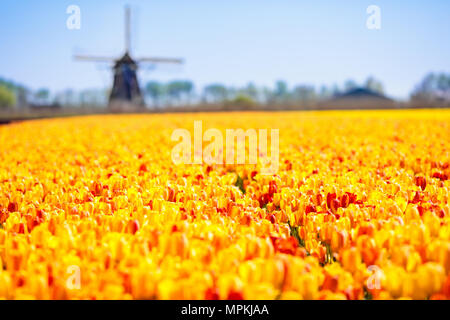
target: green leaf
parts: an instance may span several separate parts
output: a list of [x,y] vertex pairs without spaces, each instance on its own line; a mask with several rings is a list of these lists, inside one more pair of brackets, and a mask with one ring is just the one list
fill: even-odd
[[238,173],[237,175],[237,179],[235,185],[236,186],[240,189],[243,194],[247,193],[246,192],[246,190],[245,190],[243,182],[244,182],[242,178],[241,178]]

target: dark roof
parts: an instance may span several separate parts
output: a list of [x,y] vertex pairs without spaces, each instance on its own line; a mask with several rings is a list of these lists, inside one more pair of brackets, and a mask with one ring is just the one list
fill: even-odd
[[392,108],[396,106],[396,102],[393,100],[381,94],[366,88],[356,88],[348,91],[344,93],[323,101],[319,102],[318,107],[328,109],[369,109]]
[[115,67],[116,68],[123,64],[136,65],[136,63],[131,57],[127,51],[119,60],[116,60]]
[[393,100],[381,94],[366,88],[356,88],[348,91],[333,98],[333,100],[350,99],[374,99],[387,101],[391,101]]

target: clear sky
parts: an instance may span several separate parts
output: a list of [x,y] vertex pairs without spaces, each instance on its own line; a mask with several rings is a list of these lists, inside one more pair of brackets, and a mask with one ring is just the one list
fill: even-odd
[[[132,9],[132,52],[137,56],[157,56],[182,57],[187,62],[181,67],[159,67],[152,71],[145,69],[140,74],[142,81],[155,80],[192,79],[199,88],[208,83],[219,82],[232,86],[240,86],[252,81],[257,85],[272,86],[277,79],[285,79],[291,86],[298,84],[326,85],[341,84],[350,78],[362,83],[370,74],[382,81],[388,94],[397,98],[405,98],[428,71],[450,72],[450,0],[411,1],[397,0],[314,0],[231,0],[223,1],[201,0],[95,0],[0,0],[0,76],[22,83],[33,89],[46,87],[54,91],[70,88],[79,89],[108,87],[112,80],[106,64],[73,61],[72,54],[79,53],[117,56],[123,52],[124,5],[128,3]],[[381,8],[381,30],[369,30],[366,26],[367,14],[366,9],[371,4]],[[66,8],[73,4],[81,8],[81,30],[68,30]]]

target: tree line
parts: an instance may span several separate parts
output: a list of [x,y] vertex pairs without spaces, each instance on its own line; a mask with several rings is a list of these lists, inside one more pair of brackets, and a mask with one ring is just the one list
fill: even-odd
[[381,82],[370,76],[363,85],[351,80],[347,81],[341,86],[335,85],[330,87],[322,86],[318,89],[311,85],[297,85],[291,88],[288,86],[287,82],[280,80],[275,82],[274,87],[258,87],[252,81],[241,87],[230,87],[220,83],[213,83],[206,86],[200,92],[196,92],[194,84],[190,81],[186,80],[178,80],[165,83],[154,81],[148,82],[144,88],[144,92],[146,96],[148,104],[156,108],[181,105],[202,104],[214,104],[221,105],[226,104],[235,105],[274,104],[278,105],[289,104],[308,104],[333,97],[355,88],[360,87],[366,87],[376,92],[383,93],[383,86]]
[[[340,85],[335,84],[330,86],[323,85],[318,87],[306,84],[290,86],[283,80],[276,81],[272,87],[258,86],[251,82],[241,87],[232,87],[219,83],[213,83],[197,90],[193,82],[189,80],[176,80],[164,83],[157,81],[148,81],[141,89],[149,108],[174,108],[178,106],[201,105],[228,105],[239,106],[262,105],[292,105],[305,106],[312,105],[318,102],[329,99],[356,88],[365,88],[384,95],[384,88],[382,82],[371,76],[362,83],[349,80]],[[22,85],[0,78],[0,108],[28,106],[50,106],[48,105],[75,107],[104,107],[107,103],[110,90],[100,89],[93,89],[78,91],[69,89],[52,94],[48,89],[31,90]],[[442,73],[430,73],[415,87],[410,96],[411,101],[422,103],[450,103],[450,74]]]

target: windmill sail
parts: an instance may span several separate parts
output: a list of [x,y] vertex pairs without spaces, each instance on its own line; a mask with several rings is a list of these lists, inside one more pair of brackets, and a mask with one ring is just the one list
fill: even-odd
[[138,81],[136,71],[137,73],[137,63],[126,53],[122,58],[115,63],[114,70],[114,81],[112,90],[110,96],[110,108],[115,111],[120,110],[127,110],[145,107]]
[[103,62],[113,62],[117,59],[110,57],[93,56],[85,55],[76,55],[75,54],[74,59],[82,61],[86,61]]
[[109,62],[114,63],[113,68],[114,77],[113,81],[113,85],[109,99],[109,108],[113,111],[131,111],[145,109],[145,103],[140,88],[137,76],[138,64],[143,63],[171,63],[178,64],[183,63],[182,59],[173,58],[151,57],[145,57],[134,60],[130,54],[131,46],[130,23],[130,7],[125,7],[125,53],[121,58],[117,59],[109,57],[100,56],[80,55],[73,56],[76,60],[100,62]]
[[183,59],[177,58],[169,58],[151,57],[142,57],[144,58],[139,58],[135,60],[139,63],[147,62],[150,63],[168,63],[181,64],[183,63]]
[[131,31],[130,24],[130,8],[127,6],[125,9],[125,51],[126,53],[130,53],[131,41],[130,29]]

